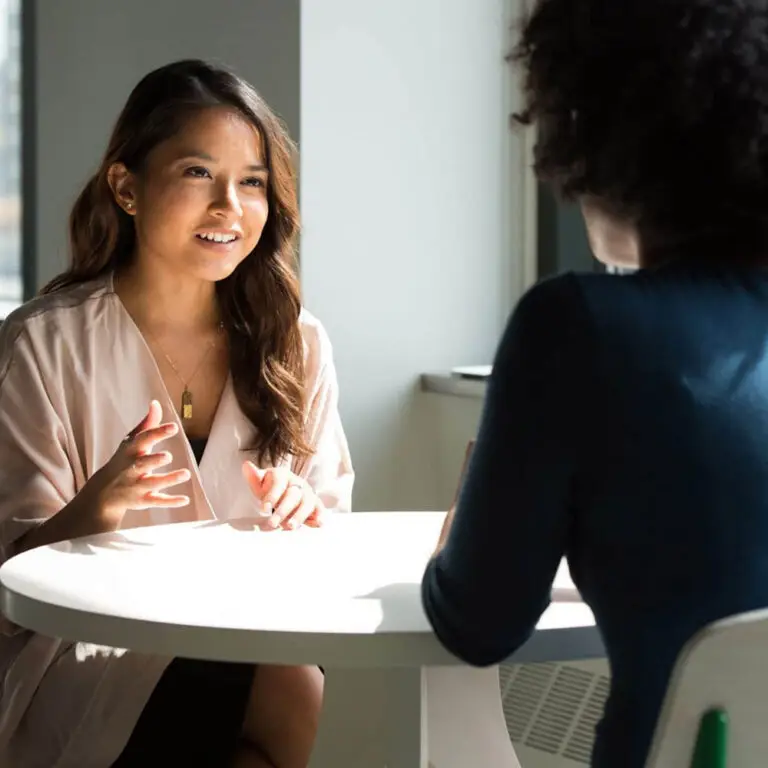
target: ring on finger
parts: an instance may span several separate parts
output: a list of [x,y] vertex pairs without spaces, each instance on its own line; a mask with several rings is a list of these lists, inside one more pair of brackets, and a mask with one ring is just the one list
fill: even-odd
[[311,516],[316,506],[309,497],[304,497],[303,499],[290,515],[288,515],[284,521],[285,526],[292,529],[304,524]]

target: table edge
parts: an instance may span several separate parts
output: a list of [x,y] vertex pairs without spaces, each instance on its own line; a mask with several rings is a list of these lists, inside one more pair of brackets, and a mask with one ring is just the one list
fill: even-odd
[[[330,667],[415,667],[464,665],[465,663],[446,650],[431,631],[409,631],[366,633],[294,632],[172,624],[92,613],[36,600],[0,584],[0,612],[15,624],[38,633],[74,642],[83,642],[168,657],[180,656],[226,661],[273,664],[317,664]],[[579,660],[605,657],[605,652],[596,625],[577,627],[537,629],[528,641],[503,662],[508,664]]]

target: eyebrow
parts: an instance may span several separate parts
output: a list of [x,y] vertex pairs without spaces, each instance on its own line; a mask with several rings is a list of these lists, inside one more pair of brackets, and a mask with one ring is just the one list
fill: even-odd
[[[183,152],[179,157],[177,161],[178,162],[185,160],[197,159],[206,162],[217,163],[216,159],[207,153],[202,151],[195,150],[188,152]],[[249,165],[246,169],[250,172],[268,172],[268,167],[263,164],[255,164],[253,165]]]

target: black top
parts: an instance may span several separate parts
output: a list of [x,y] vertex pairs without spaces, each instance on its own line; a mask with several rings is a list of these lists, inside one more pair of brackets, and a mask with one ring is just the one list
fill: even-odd
[[196,460],[199,466],[207,444],[208,438],[206,437],[192,438],[194,437],[188,437],[189,442]]
[[611,692],[597,738],[592,764],[600,768],[642,768],[671,670],[681,647],[698,629],[718,618],[768,605],[768,272],[674,267],[628,275],[566,275],[538,285],[523,298],[510,321],[497,354],[478,437],[446,547],[426,570],[423,586],[424,608],[439,638],[448,649],[469,663],[486,666],[505,659],[529,637],[550,599],[550,587],[562,555],[567,555],[574,581],[593,610],[606,647],[612,673]]

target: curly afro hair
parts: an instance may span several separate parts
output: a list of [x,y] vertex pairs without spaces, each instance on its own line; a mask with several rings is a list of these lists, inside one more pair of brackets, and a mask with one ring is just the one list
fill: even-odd
[[535,169],[540,179],[550,182],[565,198],[596,197],[613,213],[679,240],[723,237],[764,256],[768,247],[768,0],[540,0],[523,27],[522,36],[512,58],[522,65],[525,76],[525,108],[516,120],[538,126]]

